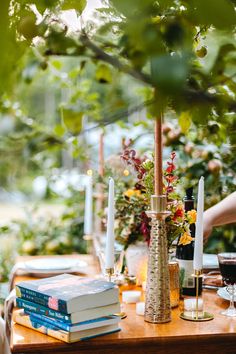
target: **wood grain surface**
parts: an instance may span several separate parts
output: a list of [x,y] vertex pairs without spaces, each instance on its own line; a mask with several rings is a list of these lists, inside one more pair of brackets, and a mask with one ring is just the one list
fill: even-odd
[[[138,353],[179,354],[189,353],[192,354],[208,353],[221,354],[236,354],[236,318],[228,318],[220,314],[220,311],[228,306],[228,302],[218,297],[215,291],[203,291],[204,306],[205,310],[214,314],[214,320],[206,322],[191,322],[180,319],[179,314],[181,313],[183,304],[181,303],[179,307],[172,310],[172,320],[170,323],[157,325],[144,322],[144,317],[136,315],[135,308],[135,304],[122,304],[122,311],[126,312],[127,318],[121,321],[121,332],[71,344],[67,344],[48,336],[39,333],[16,324],[13,324],[12,329],[11,347],[13,353],[21,354],[26,353],[38,354],[61,353],[65,354],[78,353],[94,353],[99,354],[114,353],[125,354]],[[78,256],[80,259],[87,260],[89,264],[88,271],[89,275],[97,274],[97,266],[91,256]]]

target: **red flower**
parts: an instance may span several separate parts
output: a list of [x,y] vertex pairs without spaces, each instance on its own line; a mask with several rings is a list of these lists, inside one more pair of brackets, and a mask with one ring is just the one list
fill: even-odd
[[184,211],[182,207],[180,206],[178,206],[174,214],[173,219],[175,221],[177,221],[178,218],[181,218],[181,220],[184,216]]
[[140,227],[140,231],[142,234],[146,242],[147,240],[148,244],[150,240],[150,224],[149,226],[150,221],[148,217],[145,212],[142,212],[140,216],[142,220]]
[[176,168],[176,167],[173,162],[171,162],[167,161],[168,167],[166,169],[167,174],[168,173],[172,173]]
[[168,183],[173,183],[177,178],[178,177],[171,174],[168,175],[166,175],[165,178]]

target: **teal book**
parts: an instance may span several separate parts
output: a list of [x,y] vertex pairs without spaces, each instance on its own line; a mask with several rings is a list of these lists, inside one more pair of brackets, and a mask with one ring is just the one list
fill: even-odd
[[54,325],[45,322],[37,319],[38,320],[32,319],[29,314],[25,314],[23,310],[16,310],[13,315],[13,321],[19,324],[31,329],[50,336],[68,343],[77,342],[75,341],[85,340],[99,336],[114,333],[120,331],[118,324],[112,324],[99,327],[95,328],[92,328],[75,332],[70,332],[60,329]]
[[79,322],[91,320],[100,317],[108,316],[113,314],[120,313],[121,309],[120,308],[120,303],[117,303],[104,306],[101,306],[94,308],[87,309],[71,313],[72,314],[66,314],[49,308],[41,305],[34,302],[30,301],[20,298],[16,298],[16,303],[18,308],[23,308],[27,312],[35,313],[41,315],[42,315],[70,324],[74,324]]
[[101,327],[116,324],[122,319],[118,316],[113,315],[109,316],[101,317],[91,320],[81,322],[74,324],[69,324],[46,316],[33,313],[24,310],[24,312],[30,316],[31,321],[40,321],[46,325],[50,324],[59,330],[60,329],[70,332],[75,332],[87,330],[89,329]]
[[60,312],[67,314],[88,309],[114,304],[119,302],[119,293],[118,289],[114,283],[103,280],[91,279],[69,274],[63,274],[57,276],[35,280],[23,281],[16,284],[16,293],[17,297],[40,304],[41,305]]

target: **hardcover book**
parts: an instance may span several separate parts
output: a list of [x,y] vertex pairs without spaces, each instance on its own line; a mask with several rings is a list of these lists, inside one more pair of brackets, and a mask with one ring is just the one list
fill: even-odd
[[54,310],[36,303],[20,298],[16,298],[16,303],[19,308],[23,308],[26,311],[43,315],[56,319],[65,323],[72,324],[80,322],[94,319],[100,317],[112,315],[120,312],[120,304],[118,303],[105,306],[102,306],[95,308],[88,309],[71,313],[72,314],[65,314]]
[[74,324],[68,324],[46,316],[25,311],[23,312],[27,314],[30,316],[31,321],[39,321],[45,325],[49,324],[55,326],[55,328],[64,330],[68,332],[74,332],[83,331],[89,329],[101,327],[109,325],[117,324],[121,319],[119,316],[115,316],[115,315],[112,316],[100,317],[96,319],[82,322]]
[[37,331],[68,343],[76,342],[77,341],[84,340],[103,335],[113,333],[120,331],[120,329],[117,324],[108,325],[97,328],[90,329],[76,332],[69,332],[59,329],[52,325],[36,320],[30,318],[30,316],[24,313],[23,310],[18,310],[14,312],[13,319],[15,322],[26,327]]
[[16,293],[17,297],[37,303],[54,310],[67,314],[91,308],[113,304],[119,302],[119,296],[118,289],[114,283],[101,280],[96,280],[88,278],[85,278],[69,274],[64,274],[56,276],[42,279],[19,282],[16,286]]

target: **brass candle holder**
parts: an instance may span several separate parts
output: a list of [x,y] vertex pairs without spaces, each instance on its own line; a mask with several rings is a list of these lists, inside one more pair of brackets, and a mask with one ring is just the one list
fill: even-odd
[[195,315],[190,317],[191,316],[187,316],[184,312],[180,314],[180,318],[190,321],[199,322],[212,320],[214,319],[214,315],[210,313],[206,312],[205,313],[202,309],[201,311],[202,313],[200,316],[199,311],[199,281],[201,276],[202,278],[203,274],[202,270],[194,270],[194,272],[193,276],[195,277],[196,281],[196,306]]
[[169,276],[168,257],[167,240],[165,219],[170,214],[166,209],[166,196],[164,195],[157,196],[156,194],[151,197],[151,211],[147,211],[146,214],[152,219],[151,224],[151,237],[149,249],[147,280],[146,291],[145,312],[144,317],[145,321],[153,323],[165,323],[171,321],[170,291]]
[[112,275],[114,274],[114,268],[108,268],[105,270],[107,277],[108,275],[108,281],[111,282]]

